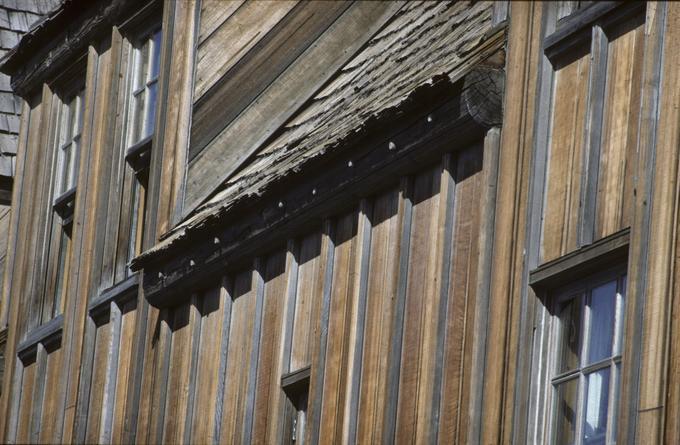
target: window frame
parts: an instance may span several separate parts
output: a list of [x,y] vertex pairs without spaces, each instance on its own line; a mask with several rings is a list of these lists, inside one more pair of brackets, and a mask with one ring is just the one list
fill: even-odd
[[[575,445],[586,443],[582,437],[585,422],[587,394],[587,376],[607,368],[611,371],[609,380],[607,410],[607,421],[605,443],[611,443],[612,435],[616,435],[617,420],[621,389],[619,385],[623,364],[623,331],[625,323],[625,297],[627,281],[627,271],[624,265],[619,264],[608,269],[580,278],[573,283],[557,288],[548,294],[547,299],[551,320],[548,356],[547,375],[549,398],[549,443],[556,443],[558,416],[558,385],[574,380],[577,382],[576,412],[578,416],[575,425]],[[616,299],[614,305],[614,318],[611,354],[588,364],[589,343],[592,326],[590,305],[592,300],[592,290],[601,285],[616,281]],[[575,368],[565,371],[560,370],[561,339],[563,334],[561,320],[559,314],[561,305],[573,299],[579,299],[579,322],[580,336],[578,348],[578,363]]]
[[[543,307],[544,319],[539,315],[535,325],[536,336],[532,354],[537,360],[536,366],[532,366],[532,373],[530,390],[536,401],[531,403],[534,407],[530,414],[532,426],[540,433],[536,440],[551,443],[555,442],[556,402],[556,391],[553,385],[553,372],[555,371],[558,351],[558,337],[555,332],[559,327],[556,310],[558,302],[565,300],[562,296],[587,288],[587,283],[592,283],[591,287],[615,275],[628,275],[627,271],[628,253],[630,245],[630,227],[622,230],[538,267],[529,273],[529,284],[540,301],[539,305]],[[616,404],[617,411],[615,416],[608,414],[608,432],[612,421],[611,432],[619,426],[617,419],[622,409],[621,391],[619,387]],[[624,330],[628,315],[625,311],[626,302],[623,301],[621,322],[622,326],[620,335],[621,349],[620,367],[625,359],[623,356]],[[580,386],[578,396],[582,397]],[[576,444],[583,443],[577,438]],[[626,279],[626,288],[630,284]],[[579,354],[583,353],[580,345]]]

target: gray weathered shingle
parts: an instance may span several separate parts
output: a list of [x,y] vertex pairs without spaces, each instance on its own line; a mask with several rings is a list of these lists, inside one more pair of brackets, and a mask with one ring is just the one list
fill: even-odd
[[[61,0],[0,0],[0,59],[18,43],[21,37],[32,25],[61,4]],[[0,73],[0,175],[13,175],[17,140],[19,128],[21,105],[21,100],[12,93],[9,76]]]

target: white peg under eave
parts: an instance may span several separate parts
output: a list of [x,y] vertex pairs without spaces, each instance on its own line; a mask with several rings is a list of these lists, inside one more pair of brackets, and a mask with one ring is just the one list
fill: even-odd
[[388,145],[388,150],[392,151],[396,149],[396,144],[394,142],[390,141]]

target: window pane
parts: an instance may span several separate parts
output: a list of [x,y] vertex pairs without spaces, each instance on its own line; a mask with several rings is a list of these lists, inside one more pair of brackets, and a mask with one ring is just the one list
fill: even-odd
[[566,445],[575,443],[575,433],[577,418],[576,414],[578,397],[578,377],[562,383],[557,386],[557,407],[556,430],[555,438],[557,443]]
[[617,310],[616,334],[617,340],[615,343],[613,354],[617,355],[621,354],[622,344],[622,337],[624,321],[625,298],[626,294],[627,281],[627,277],[624,275],[621,280],[618,298],[619,298]]
[[69,134],[69,129],[70,123],[69,124],[70,111],[70,107],[66,104],[62,104],[60,107],[59,119],[58,138],[58,146],[64,145],[68,140],[70,136]]
[[590,320],[591,332],[589,337],[588,363],[592,363],[606,358],[611,356],[614,328],[617,287],[617,281],[612,281],[593,289],[591,293],[590,302]]
[[65,230],[63,229],[59,231],[61,237],[58,255],[57,272],[55,291],[55,296],[53,302],[52,314],[51,315],[53,318],[61,313],[62,302],[64,289],[65,277],[65,270],[68,252],[68,236]]
[[581,298],[575,297],[562,304],[559,313],[559,318],[561,327],[560,331],[560,351],[558,371],[560,373],[578,368],[579,362],[579,348],[581,336]]
[[155,123],[156,106],[157,90],[157,83],[153,83],[148,87],[147,108],[147,114],[145,120],[145,129],[143,138],[147,137],[152,135]]
[[141,91],[143,92],[133,97],[134,104],[133,117],[133,124],[132,144],[136,143],[142,138],[141,134],[143,130],[142,125],[143,125],[144,107],[144,101],[145,97],[144,90]]
[[151,38],[152,40],[152,51],[150,71],[149,79],[151,80],[157,78],[159,73],[160,59],[161,37],[161,31],[157,30]]
[[587,385],[586,390],[587,395],[585,401],[585,419],[583,433],[584,444],[604,444],[606,435],[607,419],[609,395],[609,390],[610,368],[601,369],[586,376]]
[[71,162],[71,143],[61,148],[61,158],[59,166],[58,178],[59,182],[57,188],[57,194],[59,195],[66,191],[68,187],[70,181],[69,174]]
[[76,115],[74,120],[74,124],[73,135],[77,136],[81,134],[83,125],[84,109],[84,103],[85,105],[84,96],[84,90],[81,90],[78,95],[74,100],[76,101]]

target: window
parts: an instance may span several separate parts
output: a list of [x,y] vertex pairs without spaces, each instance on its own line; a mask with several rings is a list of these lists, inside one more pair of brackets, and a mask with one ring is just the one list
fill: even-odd
[[72,228],[82,131],[84,108],[84,89],[81,84],[76,87],[59,93],[55,97],[56,104],[53,110],[53,155],[51,187],[50,231],[47,238],[47,274],[40,320],[41,324],[54,318],[63,312],[66,298],[65,297],[69,272],[69,260],[71,245]]
[[133,52],[132,75],[131,120],[129,138],[129,145],[133,145],[153,135],[156,110],[158,80],[160,63],[160,54],[161,32],[159,28],[147,35],[138,43]]
[[582,281],[576,285],[569,286],[553,294],[554,340],[552,355],[552,371],[550,379],[553,403],[553,444],[597,444],[614,443],[616,429],[615,424],[618,402],[618,390],[621,371],[621,349],[626,279],[624,272],[614,272]]
[[141,38],[131,51],[130,75],[130,92],[128,108],[127,139],[125,150],[125,158],[134,175],[128,212],[130,220],[127,253],[127,263],[141,251],[146,203],[146,191],[148,184],[148,172],[157,105],[157,96],[160,59],[161,30],[157,29]]
[[304,443],[309,385],[311,370],[310,365],[287,374],[282,377],[281,382],[282,388],[287,396],[292,408],[290,415],[285,416],[288,420],[288,428],[285,435],[288,439],[285,443],[295,444],[299,445]]

